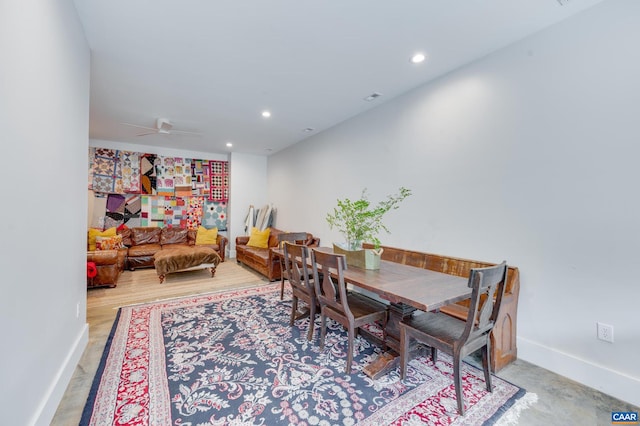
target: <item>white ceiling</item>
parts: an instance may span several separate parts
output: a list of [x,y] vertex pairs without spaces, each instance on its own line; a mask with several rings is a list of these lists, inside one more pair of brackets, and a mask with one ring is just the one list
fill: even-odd
[[[317,0],[74,0],[92,53],[91,84],[90,138],[214,153],[236,152],[269,155],[389,100],[440,76],[568,17],[603,0]],[[136,136],[145,130],[120,124],[124,122],[153,127],[159,117],[170,119],[175,129],[200,132],[203,136],[159,135]],[[408,61],[416,50],[428,54],[427,61],[418,66]],[[368,103],[362,99],[374,92],[383,93],[382,97]],[[260,114],[263,109],[269,109],[273,116],[266,120]]]

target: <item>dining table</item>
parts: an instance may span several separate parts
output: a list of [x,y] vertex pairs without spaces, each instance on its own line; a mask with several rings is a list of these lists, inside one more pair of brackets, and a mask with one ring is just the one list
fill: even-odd
[[[385,329],[386,335],[385,344],[396,353],[387,352],[374,361],[364,369],[365,373],[374,379],[384,374],[397,362],[396,358],[400,350],[400,335],[399,322],[412,315],[417,310],[428,312],[435,311],[444,306],[469,298],[471,294],[471,288],[467,285],[469,279],[430,270],[389,261],[381,260],[379,269],[366,269],[354,266],[348,265],[343,274],[345,282],[354,287],[364,290],[366,296],[368,291],[375,298],[385,299],[388,303],[389,315]],[[333,253],[333,247],[318,247],[310,249]],[[283,256],[283,250],[276,248],[273,252],[278,256]]]

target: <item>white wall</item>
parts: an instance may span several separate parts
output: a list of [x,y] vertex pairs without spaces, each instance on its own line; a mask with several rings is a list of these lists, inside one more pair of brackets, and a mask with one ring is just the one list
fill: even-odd
[[[278,226],[306,230],[320,236],[324,246],[344,238],[329,229],[324,218],[339,197],[357,197],[366,186],[375,202],[405,185],[415,193],[398,210],[390,213],[386,222],[392,234],[381,236],[382,244],[495,262],[505,259],[522,270],[518,323],[519,357],[640,406],[640,323],[636,315],[640,290],[634,274],[640,247],[640,201],[638,195],[640,146],[638,120],[640,60],[636,41],[640,40],[640,2],[632,0],[610,0],[460,70],[268,158],[269,197],[279,207]],[[615,344],[596,340],[596,320],[615,326]]]
[[0,122],[3,160],[0,175],[3,185],[3,202],[0,217],[3,253],[0,257],[0,321],[3,330],[0,357],[0,410],[5,420],[13,424],[49,424],[89,337],[86,321],[86,200],[90,53],[72,2],[68,0],[48,1],[22,0],[13,2],[3,1],[0,7]]
[[257,209],[262,207],[269,202],[267,195],[267,184],[265,178],[267,171],[267,158],[263,156],[257,156],[248,154],[232,153],[230,164],[230,198],[228,214],[230,223],[229,230],[230,228],[230,257],[235,259],[235,239],[237,236],[246,235],[244,230],[246,217],[251,204]]

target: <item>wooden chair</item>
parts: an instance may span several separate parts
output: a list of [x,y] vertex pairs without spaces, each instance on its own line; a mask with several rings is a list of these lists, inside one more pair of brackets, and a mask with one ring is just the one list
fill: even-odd
[[[311,260],[313,267],[313,279],[316,293],[321,309],[321,333],[320,348],[323,348],[326,334],[326,318],[328,317],[336,321],[346,328],[348,332],[348,356],[345,370],[346,374],[350,374],[353,357],[353,343],[360,326],[380,320],[384,331],[386,327],[387,315],[387,306],[356,292],[347,292],[343,271],[347,268],[345,256],[312,249],[311,254]],[[386,332],[382,339],[386,341]],[[335,271],[335,276],[328,271]]]
[[[277,235],[278,248],[282,248],[284,242],[301,243],[305,242],[308,236],[306,232],[284,232]],[[281,275],[281,289],[280,300],[283,300],[285,283],[285,280],[288,279],[287,274],[287,266],[283,257],[280,257]]]
[[[307,338],[311,342],[313,335],[314,323],[318,305],[313,282],[310,278],[308,263],[309,255],[308,247],[304,245],[293,244],[289,242],[283,243],[284,257],[284,261],[289,282],[292,288],[292,305],[290,321],[290,326],[293,326],[296,319],[300,319],[309,316],[310,321]],[[299,298],[308,304],[308,310],[303,315],[297,316]]]
[[507,265],[504,261],[499,265],[483,268],[470,269],[469,285],[472,289],[468,316],[465,322],[440,312],[428,312],[408,318],[399,323],[400,327],[401,377],[405,378],[409,354],[410,340],[414,339],[431,347],[433,364],[437,363],[437,351],[441,350],[453,356],[454,380],[459,414],[464,416],[464,402],[460,375],[462,358],[482,348],[482,361],[487,391],[492,392],[490,364],[490,335],[499,312],[505,286]]

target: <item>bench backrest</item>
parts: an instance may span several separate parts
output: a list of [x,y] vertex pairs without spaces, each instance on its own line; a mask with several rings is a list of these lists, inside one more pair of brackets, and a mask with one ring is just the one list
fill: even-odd
[[[470,274],[470,270],[474,268],[482,268],[496,265],[495,263],[491,263],[454,257],[409,250],[385,246],[380,247],[384,249],[380,259],[426,269],[451,275],[468,278]],[[509,266],[507,273],[507,280],[505,288],[505,294],[519,293],[519,271],[517,267]],[[365,243],[363,248],[374,248],[373,244]]]

